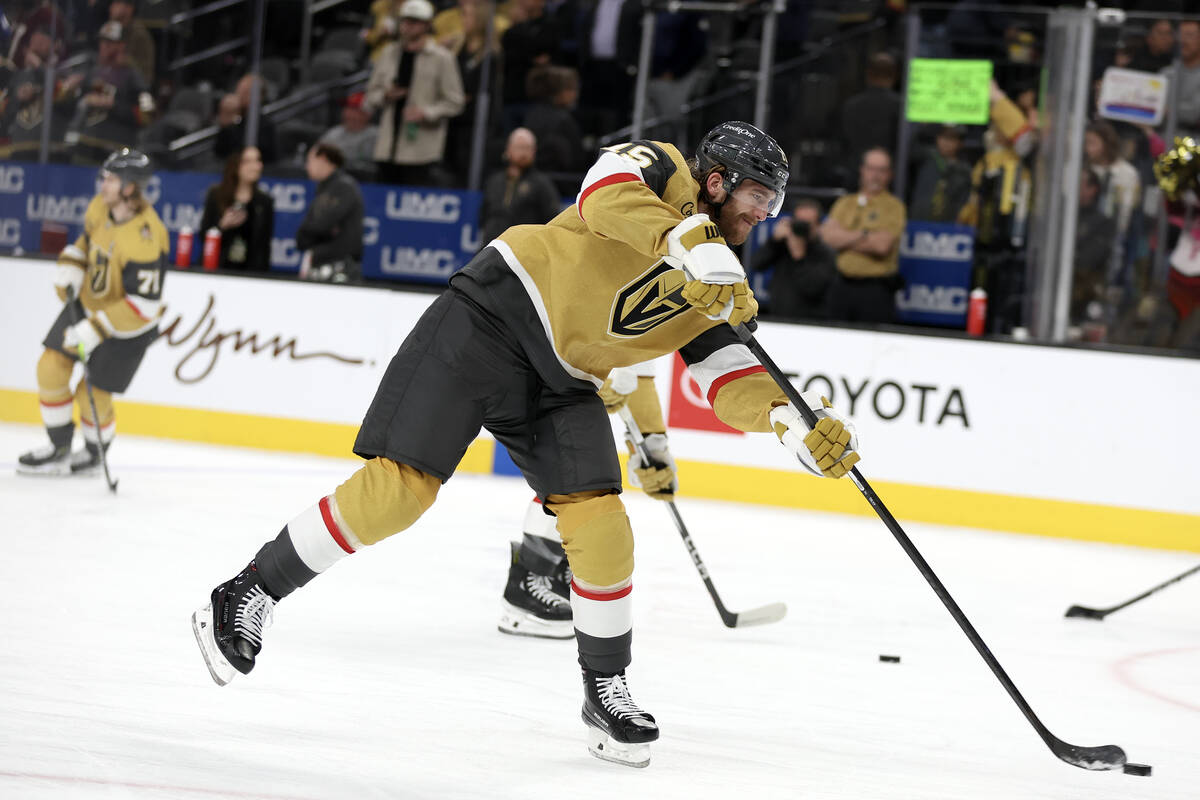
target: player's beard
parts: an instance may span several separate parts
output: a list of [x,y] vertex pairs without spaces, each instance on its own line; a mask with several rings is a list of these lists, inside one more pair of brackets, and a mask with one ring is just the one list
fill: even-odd
[[736,246],[745,242],[756,221],[747,215],[738,212],[732,203],[726,202],[722,207],[717,222],[722,234],[728,244]]

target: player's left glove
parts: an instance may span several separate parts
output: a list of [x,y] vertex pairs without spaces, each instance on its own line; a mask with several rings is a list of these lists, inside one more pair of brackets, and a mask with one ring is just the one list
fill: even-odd
[[678,487],[675,462],[669,450],[666,434],[655,434],[644,435],[644,443],[651,459],[650,465],[644,463],[639,452],[627,436],[627,444],[631,453],[628,463],[628,474],[631,485],[642,489],[651,498],[666,501],[672,500]]
[[634,370],[626,367],[618,367],[611,370],[607,378],[598,393],[609,414],[615,413],[625,406],[629,396],[638,388],[638,376]]
[[853,423],[836,413],[827,399],[814,390],[802,393],[801,397],[818,418],[817,425],[810,430],[796,408],[791,403],[773,408],[768,417],[779,439],[799,460],[803,466],[815,475],[834,478],[841,478],[859,461],[857,433]]
[[98,345],[102,342],[103,338],[97,329],[89,319],[86,317],[80,321],[66,328],[63,339],[63,346],[66,351],[77,354],[85,363]]

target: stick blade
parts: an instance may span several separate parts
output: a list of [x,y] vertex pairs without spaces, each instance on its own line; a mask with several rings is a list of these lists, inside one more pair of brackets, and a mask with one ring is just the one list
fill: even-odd
[[729,627],[745,627],[773,623],[781,620],[785,617],[787,609],[785,603],[777,602],[743,612],[738,612],[735,616],[734,624]]
[[1081,618],[1099,620],[1103,620],[1106,614],[1104,611],[1097,609],[1076,605],[1072,605],[1065,613],[1065,617],[1072,618]]
[[1126,754],[1120,746],[1110,745],[1091,747],[1081,747],[1057,740],[1051,749],[1057,757],[1067,763],[1087,770],[1100,771],[1121,769],[1127,762]]

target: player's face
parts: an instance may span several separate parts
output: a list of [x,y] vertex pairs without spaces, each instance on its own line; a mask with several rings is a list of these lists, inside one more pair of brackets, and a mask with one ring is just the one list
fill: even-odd
[[100,195],[103,202],[111,208],[115,207],[122,200],[121,189],[121,179],[115,174],[107,172],[103,174],[100,185]]
[[753,227],[768,217],[776,199],[775,191],[753,180],[745,179],[735,189],[726,201],[720,213],[719,224],[722,233],[728,243],[734,245],[744,243]]

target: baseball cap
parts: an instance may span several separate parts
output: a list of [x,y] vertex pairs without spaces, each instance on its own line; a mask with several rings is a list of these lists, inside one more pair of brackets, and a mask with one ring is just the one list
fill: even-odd
[[427,0],[407,0],[401,5],[398,16],[402,19],[413,19],[426,22],[431,21],[434,15],[434,6]]
[[344,107],[358,109],[362,109],[365,99],[365,94],[362,92],[356,92],[347,96],[343,102]]
[[114,20],[106,21],[100,28],[98,35],[101,40],[106,40],[116,42],[124,41],[124,33],[123,26],[118,22]]

